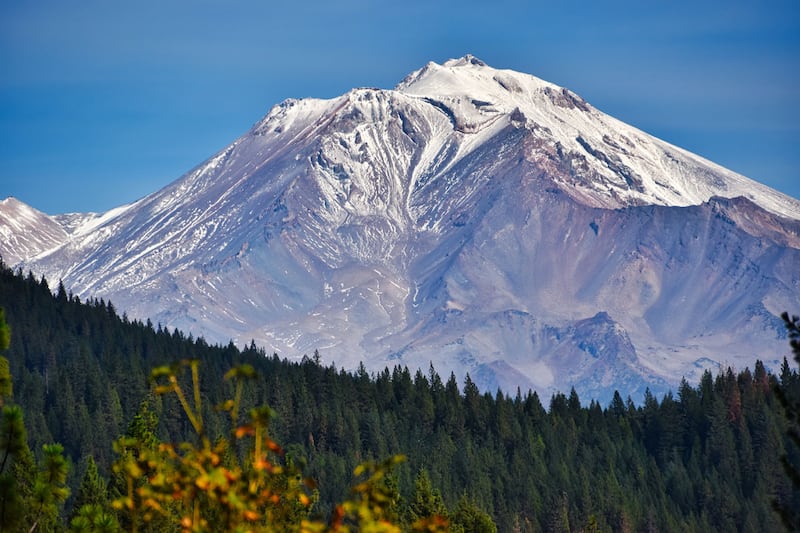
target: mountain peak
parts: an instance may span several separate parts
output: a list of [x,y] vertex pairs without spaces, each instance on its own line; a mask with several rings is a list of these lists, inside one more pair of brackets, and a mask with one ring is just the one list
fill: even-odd
[[468,54],[460,58],[447,60],[441,65],[431,61],[421,69],[411,73],[397,85],[396,90],[411,95],[468,96],[472,98],[492,98],[496,100],[503,100],[537,92],[547,87],[554,91],[562,88],[530,75],[510,70],[495,69],[475,56]]
[[442,66],[449,67],[457,67],[471,65],[481,67],[486,67],[488,66],[485,62],[474,56],[470,54],[466,54],[466,55],[460,58],[447,60]]
[[43,252],[54,248],[63,243],[67,238],[67,232],[56,220],[44,213],[13,197],[10,196],[0,201],[0,258],[9,265],[34,257]]

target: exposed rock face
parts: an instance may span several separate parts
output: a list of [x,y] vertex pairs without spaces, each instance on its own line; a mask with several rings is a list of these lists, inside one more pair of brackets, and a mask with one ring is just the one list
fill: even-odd
[[361,360],[375,370],[394,363],[471,376],[483,388],[535,388],[545,395],[575,386],[583,398],[609,399],[615,388],[636,397],[648,386],[658,392],[715,364],[751,365],[757,357],[772,365],[787,351],[778,314],[800,302],[800,202],[665,143],[599,112],[572,92],[524,74],[496,70],[470,56],[441,65],[431,64],[408,76],[395,90],[357,89],[333,100],[289,100],[275,107],[243,137],[172,184],[134,204],[97,217],[78,218],[29,251],[9,246],[28,268],[63,282],[76,293],[111,299],[120,310],[217,341],[256,342],[292,358],[320,349],[323,358],[353,369]]

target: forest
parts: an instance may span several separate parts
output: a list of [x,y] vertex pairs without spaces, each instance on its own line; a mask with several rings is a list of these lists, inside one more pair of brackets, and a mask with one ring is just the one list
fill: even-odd
[[[158,394],[150,371],[181,361],[197,361],[205,431],[212,437],[230,431],[223,405],[234,385],[224,377],[232,368],[249,364],[258,377],[241,390],[242,407],[270,406],[269,437],[284,447],[286,460],[315,482],[309,516],[327,520],[350,493],[358,464],[376,464],[402,453],[406,459],[394,465],[388,479],[396,494],[396,519],[407,531],[424,499],[429,510],[451,518],[454,531],[779,531],[784,528],[779,510],[791,518],[800,511],[800,491],[786,471],[800,462],[796,423],[783,407],[800,402],[800,379],[794,363],[786,360],[776,376],[755,358],[752,368],[706,372],[699,383],[681,382],[677,390],[660,398],[648,393],[640,406],[618,392],[608,406],[580,399],[573,389],[545,399],[530,391],[480,391],[468,376],[461,384],[452,376],[439,376],[433,364],[426,371],[397,366],[372,374],[361,367],[353,372],[320,363],[319,353],[292,360],[267,353],[253,343],[246,347],[209,345],[205,340],[120,315],[110,301],[78,299],[60,284],[53,290],[47,281],[0,265],[0,304],[12,334],[5,355],[13,387],[3,402],[21,407],[29,447],[38,462],[46,462],[55,442],[63,446],[65,498],[49,521],[42,521],[37,531],[65,531],[86,497],[85,484],[103,488],[99,504],[108,503],[122,492],[114,478],[115,442],[147,419],[158,442],[177,443],[191,440],[195,431],[175,395]],[[179,381],[189,390],[191,377],[183,373]],[[464,513],[488,519],[465,520]]]

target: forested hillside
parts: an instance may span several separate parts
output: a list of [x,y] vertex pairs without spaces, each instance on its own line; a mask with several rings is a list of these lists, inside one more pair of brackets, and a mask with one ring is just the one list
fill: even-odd
[[[12,331],[7,354],[14,386],[12,401],[23,408],[31,450],[38,453],[44,443],[61,442],[72,465],[69,481],[75,495],[89,465],[96,462],[100,475],[108,478],[114,457],[112,442],[126,432],[144,403],[157,418],[157,436],[165,443],[190,439],[191,428],[175,398],[151,394],[150,369],[185,358],[200,359],[204,405],[213,406],[231,394],[223,374],[239,363],[250,363],[261,377],[244,392],[243,405],[267,404],[276,412],[271,434],[318,484],[319,498],[315,511],[324,517],[347,492],[355,465],[401,453],[409,458],[394,470],[400,494],[409,508],[423,470],[450,510],[464,497],[492,515],[499,531],[774,531],[782,528],[772,503],[800,510],[800,495],[783,471],[781,455],[800,465],[800,452],[787,437],[787,420],[772,390],[779,385],[791,399],[800,397],[800,377],[787,362],[778,377],[770,374],[758,360],[751,369],[726,370],[715,376],[707,372],[697,386],[683,382],[678,390],[662,399],[649,396],[638,406],[617,393],[609,406],[580,400],[574,391],[544,399],[526,391],[482,393],[468,377],[464,383],[438,376],[433,366],[425,372],[396,367],[372,376],[362,369],[352,373],[321,364],[314,354],[292,363],[255,347],[213,346],[197,339],[118,316],[111,302],[82,302],[60,287],[54,293],[45,281],[1,267],[0,302]],[[209,434],[224,431],[224,415],[210,408],[204,415]]]

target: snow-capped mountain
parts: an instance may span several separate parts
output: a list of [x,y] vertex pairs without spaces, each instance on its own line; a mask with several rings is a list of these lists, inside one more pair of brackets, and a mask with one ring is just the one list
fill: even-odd
[[[61,280],[78,295],[104,297],[129,314],[221,342],[256,343],[291,359],[319,349],[323,359],[353,369],[361,360],[371,369],[397,364],[469,375],[486,389],[535,388],[543,394],[575,387],[582,397],[608,398],[615,388],[637,397],[648,386],[657,392],[721,363],[744,368],[759,358],[772,365],[787,352],[779,313],[800,303],[800,202],[607,116],[570,91],[525,74],[491,68],[471,55],[439,65],[432,63],[406,77],[394,90],[356,89],[336,99],[288,100],[276,106],[241,138],[164,189],[103,215],[39,216],[29,225],[42,234],[32,246],[7,243],[0,251],[8,264],[23,257],[25,268]],[[0,232],[21,219],[0,205]]]
[[41,253],[59,246],[68,240],[68,231],[52,217],[27,205],[12,196],[0,201],[0,256],[6,264],[13,265],[25,259],[37,256]]

